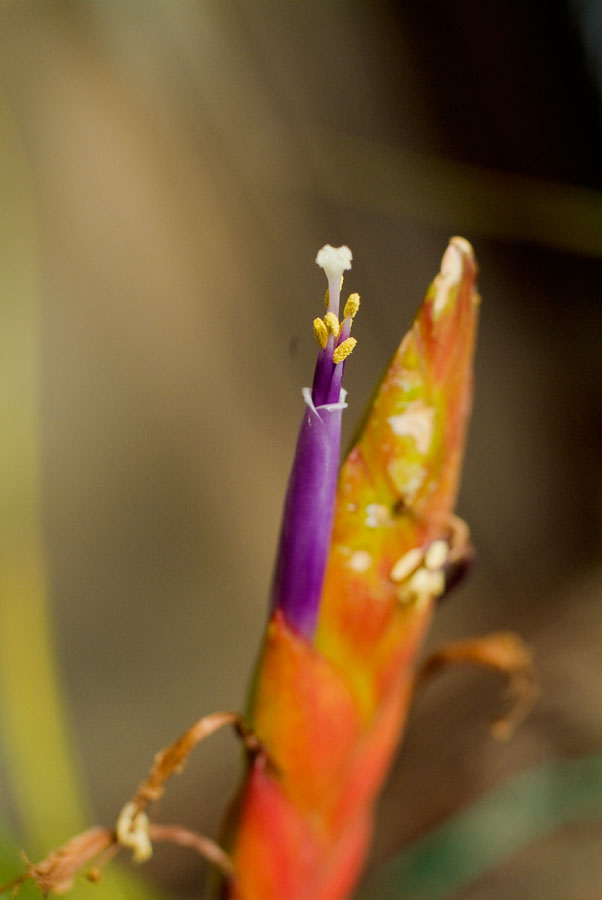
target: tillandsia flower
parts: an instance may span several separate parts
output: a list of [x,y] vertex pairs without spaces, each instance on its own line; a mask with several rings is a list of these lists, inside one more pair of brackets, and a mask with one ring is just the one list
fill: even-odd
[[343,322],[339,322],[339,301],[344,271],[351,268],[351,251],[346,247],[334,248],[327,245],[319,251],[316,261],[326,272],[329,287],[326,296],[326,315],[313,321],[314,333],[320,347],[312,387],[302,391],[306,407],[298,439],[293,467],[288,486],[273,588],[272,609],[281,610],[288,623],[307,637],[311,637],[315,629],[329,548],[339,464],[342,411],[346,406],[342,380],[345,362],[356,342],[350,335],[351,323],[359,307],[359,295],[351,295],[345,305]]
[[263,750],[251,758],[240,798],[237,824],[232,844],[234,876],[226,890],[231,900],[345,900],[362,868],[372,829],[373,807],[400,738],[411,695],[416,655],[437,601],[451,584],[470,552],[467,527],[452,515],[471,403],[472,361],[478,301],[474,286],[476,269],[472,248],[463,238],[453,238],[442,260],[441,269],[383,379],[361,433],[337,476],[342,411],[346,404],[341,385],[345,360],[355,343],[348,333],[360,299],[350,295],[340,324],[338,306],[343,271],[351,268],[349,249],[324,247],[316,259],[328,276],[327,313],[313,324],[320,348],[312,390],[303,391],[306,405],[287,495],[273,593],[271,614],[250,701],[249,723]]
[[[528,710],[536,694],[531,654],[517,636],[506,632],[444,645],[417,667],[417,655],[438,599],[456,582],[471,554],[467,526],[453,515],[472,392],[472,360],[478,304],[472,247],[456,236],[444,254],[441,269],[384,376],[358,438],[338,473],[342,413],[346,405],[342,382],[345,362],[357,342],[350,335],[360,296],[351,293],[339,320],[339,302],[343,273],[352,266],[349,248],[322,247],[316,261],[327,274],[326,313],[312,324],[320,348],[312,388],[303,389],[305,408],[287,494],[268,625],[246,718],[235,712],[219,712],[203,717],[173,743],[156,754],[150,772],[121,810],[115,828],[88,828],[0,889],[14,891],[31,879],[46,893],[66,891],[81,868],[96,860],[87,877],[98,881],[100,864],[121,847],[130,849],[138,863],[150,858],[153,842],[164,841],[192,848],[221,869],[227,900],[346,900],[362,869],[371,834],[374,804],[401,736],[414,688],[428,676],[453,661],[478,663],[509,677],[516,703],[510,714],[494,722],[494,734],[503,739]],[[192,748],[223,726],[233,726],[247,749],[248,766],[235,814],[229,853],[210,839],[177,825],[162,825],[149,819],[146,810],[160,799],[171,776],[181,770]]]

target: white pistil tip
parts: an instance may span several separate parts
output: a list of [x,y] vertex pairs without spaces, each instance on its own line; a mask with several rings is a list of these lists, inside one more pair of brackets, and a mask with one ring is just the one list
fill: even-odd
[[344,271],[351,269],[352,255],[351,251],[347,246],[343,246],[336,248],[330,245],[326,245],[319,250],[316,258],[316,262],[325,272],[328,279],[340,279]]

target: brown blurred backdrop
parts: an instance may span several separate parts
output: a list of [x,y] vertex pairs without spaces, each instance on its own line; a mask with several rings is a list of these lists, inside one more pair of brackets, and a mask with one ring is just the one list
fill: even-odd
[[[420,700],[383,804],[373,859],[381,859],[507,775],[548,758],[576,756],[602,747],[601,587],[601,415],[602,135],[599,88],[600,4],[429,0],[354,2],[252,0],[5,2],[0,5],[0,102],[3,247],[11,277],[0,303],[6,336],[27,295],[37,309],[41,490],[51,605],[62,674],[94,820],[110,824],[158,749],[205,712],[241,706],[264,622],[280,510],[302,405],[299,388],[311,378],[314,350],[310,323],[321,307],[323,276],[312,260],[323,243],[348,243],[356,260],[345,286],[362,294],[357,350],[348,368],[349,432],[437,268],[448,237],[457,232],[472,241],[480,263],[483,301],[474,413],[459,511],[471,525],[479,557],[473,576],[441,611],[432,641],[506,627],[517,629],[536,648],[543,694],[534,714],[508,746],[492,743],[485,725],[502,700],[497,682],[475,673],[450,673]],[[164,804],[163,817],[214,834],[238,775],[239,753],[229,734],[202,746]],[[572,832],[493,873],[478,896],[537,898],[542,871],[565,854],[572,862],[571,898],[592,898],[602,892],[602,862],[590,849],[600,835]],[[196,897],[204,866],[179,851],[159,850],[150,874],[175,895]],[[19,828],[6,765],[0,787],[3,821]],[[0,389],[10,397],[15,385],[5,378]]]

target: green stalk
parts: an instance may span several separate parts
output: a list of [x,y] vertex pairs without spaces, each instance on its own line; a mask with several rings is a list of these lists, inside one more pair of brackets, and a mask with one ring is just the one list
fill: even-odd
[[0,720],[3,747],[15,804],[23,826],[22,836],[30,854],[43,853],[85,826],[86,821],[68,719],[61,692],[51,624],[44,542],[41,527],[39,392],[39,313],[36,294],[36,253],[32,206],[32,188],[15,127],[5,100],[0,94],[0,194],[3,198],[3,214],[0,221],[0,245],[4,250],[0,273]]

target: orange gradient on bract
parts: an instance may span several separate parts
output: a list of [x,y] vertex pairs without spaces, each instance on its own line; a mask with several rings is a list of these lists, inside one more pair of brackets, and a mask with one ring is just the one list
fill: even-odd
[[241,796],[240,814],[233,850],[237,881],[229,891],[233,900],[346,900],[362,868],[372,829],[373,806],[402,733],[408,709],[416,658],[433,613],[436,596],[405,599],[391,575],[394,563],[414,548],[425,548],[436,539],[449,537],[472,395],[472,361],[478,302],[474,287],[476,268],[470,244],[454,237],[413,324],[386,373],[362,431],[341,469],[331,546],[316,637],[313,643],[292,631],[278,612],[269,623],[252,699],[251,723],[267,754],[252,761]]

